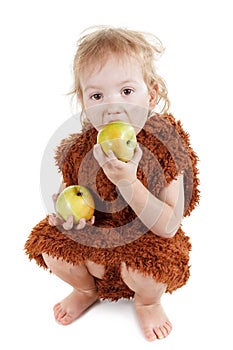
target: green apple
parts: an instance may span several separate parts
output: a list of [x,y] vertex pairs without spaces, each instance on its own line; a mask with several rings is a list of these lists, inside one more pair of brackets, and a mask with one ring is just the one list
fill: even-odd
[[74,219],[74,223],[78,223],[81,218],[85,218],[87,220],[91,219],[94,213],[95,206],[94,205],[94,201],[92,196],[90,192],[86,187],[78,185],[72,185],[64,189],[59,195],[57,199],[56,206],[57,213],[65,220],[69,217],[67,216],[72,215]]
[[127,162],[132,159],[137,143],[136,134],[134,129],[132,125],[126,122],[120,121],[113,121],[102,128],[98,133],[97,137],[97,141],[101,146],[105,154],[108,155],[108,150],[112,150],[117,158],[122,161]]

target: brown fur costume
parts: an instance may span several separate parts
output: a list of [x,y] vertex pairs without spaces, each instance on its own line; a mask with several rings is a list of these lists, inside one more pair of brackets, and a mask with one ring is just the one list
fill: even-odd
[[[100,298],[113,300],[132,297],[134,293],[124,284],[120,274],[120,265],[123,260],[127,265],[144,273],[151,274],[157,281],[167,284],[167,292],[171,292],[185,284],[189,277],[189,253],[191,246],[189,239],[180,227],[174,237],[167,239],[159,237],[146,228],[123,199],[115,187],[108,179],[94,158],[92,150],[96,141],[97,131],[87,123],[81,133],[71,135],[67,139],[63,140],[57,150],[55,158],[67,186],[78,184],[88,187],[92,192],[96,207],[95,214],[96,220],[94,226],[89,225],[78,231],[66,231],[60,228],[49,226],[47,217],[34,227],[25,245],[25,249],[30,259],[35,259],[40,266],[47,268],[41,253],[46,253],[54,257],[61,258],[72,264],[81,264],[87,259],[105,265],[105,273],[103,279],[95,279]],[[149,190],[153,194],[157,196],[162,188],[173,180],[182,170],[184,175],[185,205],[184,217],[189,215],[199,201],[197,157],[190,145],[189,136],[183,129],[180,122],[175,121],[172,115],[155,115],[149,119],[144,127],[137,136],[138,142],[143,151],[143,155],[138,167],[137,177]]]

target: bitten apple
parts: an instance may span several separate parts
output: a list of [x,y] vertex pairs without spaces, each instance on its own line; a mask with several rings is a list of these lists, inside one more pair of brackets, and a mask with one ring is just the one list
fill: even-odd
[[73,215],[74,223],[78,223],[81,218],[85,218],[86,220],[90,220],[94,213],[95,208],[94,204],[94,200],[90,192],[86,187],[78,185],[72,185],[74,186],[69,186],[62,191],[59,195],[57,199],[56,206],[57,213],[65,220],[67,220],[68,216]]
[[136,134],[134,129],[132,125],[126,122],[120,121],[115,121],[108,124],[101,129],[98,133],[97,137],[97,141],[101,146],[105,154],[108,155],[108,150],[112,150],[117,158],[123,162],[127,162],[132,159],[137,143]]

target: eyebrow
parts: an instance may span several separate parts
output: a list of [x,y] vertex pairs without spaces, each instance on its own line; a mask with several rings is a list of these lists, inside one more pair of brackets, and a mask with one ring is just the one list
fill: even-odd
[[99,90],[101,89],[97,86],[91,85],[87,85],[89,86],[85,87],[84,92],[86,92],[86,91],[91,89],[94,90]]
[[[133,80],[128,80],[130,79],[122,81],[118,84],[116,85],[120,86],[130,84],[138,84],[138,82],[137,81],[132,79]],[[87,85],[89,86],[85,87],[84,92],[86,92],[88,90],[101,90],[101,88],[99,86],[95,85]]]
[[133,80],[127,80],[123,81],[118,85],[124,85],[133,83],[134,84],[138,84],[138,82],[137,81],[132,79]]

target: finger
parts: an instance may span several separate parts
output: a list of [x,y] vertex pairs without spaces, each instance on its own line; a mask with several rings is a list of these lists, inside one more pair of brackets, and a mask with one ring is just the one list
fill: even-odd
[[117,158],[113,151],[111,150],[109,150],[108,153],[108,155],[106,163],[104,165],[107,163],[112,166],[117,168],[121,169],[123,164],[125,165],[125,162],[123,162]]
[[85,223],[89,225],[94,225],[95,221],[95,216],[91,216],[93,217]]
[[48,222],[50,226],[56,226],[55,222],[55,218],[57,218],[53,215],[55,214],[52,214],[48,216]]
[[111,150],[110,153],[109,152],[108,156],[104,153],[100,144],[95,144],[93,148],[93,154],[95,158],[101,167],[102,167],[108,162],[111,160],[116,159],[116,158],[113,152]]
[[62,225],[65,230],[71,230],[73,226],[73,216],[71,215],[69,215],[67,219],[63,224],[64,225]]
[[54,226],[58,226],[63,224],[64,220],[58,216],[54,214],[50,215],[49,214],[48,221],[49,225]]
[[52,198],[53,202],[55,208],[56,206],[57,199],[59,195],[60,194],[56,193],[52,195]]
[[100,144],[98,144],[98,143],[94,145],[93,149],[93,153],[95,158],[102,154],[103,153],[104,153],[102,148]]
[[132,157],[131,162],[138,164],[140,162],[142,155],[142,151],[139,145],[137,144],[133,158]]
[[86,222],[85,218],[81,218],[78,223],[74,228],[77,230],[83,229],[85,227],[86,223]]
[[113,160],[117,159],[117,158],[112,150],[108,150],[108,156],[109,160]]
[[63,180],[62,183],[61,182],[59,193],[61,192],[67,187],[65,182]]
[[95,221],[95,216],[92,216],[91,221],[90,219],[90,224],[93,225],[94,225]]

